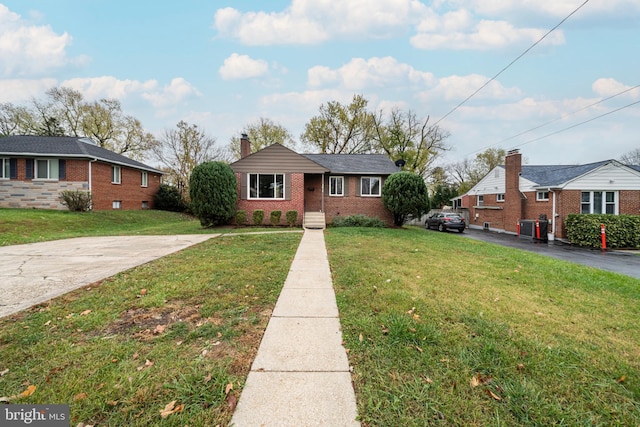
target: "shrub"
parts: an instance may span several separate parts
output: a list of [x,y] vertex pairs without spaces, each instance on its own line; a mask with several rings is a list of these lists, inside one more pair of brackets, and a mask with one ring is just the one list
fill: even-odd
[[245,210],[239,210],[236,212],[235,221],[237,225],[244,225],[246,222],[247,218],[247,214]]
[[264,210],[258,209],[260,210],[254,210],[252,215],[253,217],[253,224],[256,225],[260,225],[263,223],[264,217]]
[[403,171],[390,175],[384,183],[382,190],[382,201],[385,207],[393,214],[395,226],[402,226],[410,216],[416,218],[420,218],[428,209],[429,202],[427,188],[423,178],[415,173]]
[[295,225],[297,223],[298,213],[297,211],[293,210],[288,210],[285,215],[287,224],[291,227]]
[[92,210],[92,199],[91,192],[87,191],[73,190],[63,190],[59,195],[59,199],[61,203],[65,206],[71,211],[82,212],[86,212]]
[[177,187],[166,184],[161,184],[159,189],[154,198],[154,208],[158,210],[172,211],[175,212],[183,212],[187,210],[187,205],[183,199],[181,194]]
[[228,164],[220,162],[206,162],[194,167],[190,177],[190,190],[191,208],[194,215],[200,220],[202,227],[209,227],[228,223],[234,217],[237,201],[237,181],[234,173]]
[[353,215],[344,217],[338,216],[334,217],[331,225],[334,227],[376,227],[381,228],[386,227],[386,223],[378,218],[372,218],[362,214]]
[[271,211],[270,216],[270,221],[273,226],[275,226],[279,225],[281,219],[282,213],[280,210],[274,210],[276,211]]
[[589,214],[568,214],[565,224],[567,229],[567,237],[571,243],[580,246],[599,248],[601,247],[601,224],[605,225],[607,248],[640,248],[640,216],[634,215],[611,215]]

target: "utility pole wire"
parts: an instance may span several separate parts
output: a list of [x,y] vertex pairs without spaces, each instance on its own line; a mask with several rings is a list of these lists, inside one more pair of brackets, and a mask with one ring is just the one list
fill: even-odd
[[488,85],[531,50],[541,42],[549,35],[573,15],[589,2],[589,0],[585,0],[582,4],[552,28],[538,40],[517,57],[480,87],[451,110],[433,124],[434,126],[438,124],[454,112]]

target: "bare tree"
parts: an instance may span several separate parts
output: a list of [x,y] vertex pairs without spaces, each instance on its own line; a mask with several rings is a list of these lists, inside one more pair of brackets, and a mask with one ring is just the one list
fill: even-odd
[[[261,117],[259,120],[244,127],[242,132],[247,134],[251,143],[251,151],[255,152],[272,144],[277,143],[290,148],[295,148],[296,144],[291,133],[283,126],[274,122],[270,119]],[[228,148],[232,158],[235,159],[240,159],[240,138],[237,136],[232,137]]]
[[157,144],[151,149],[157,160],[161,162],[167,174],[165,178],[167,182],[178,188],[184,200],[188,200],[189,190],[189,179],[194,168],[201,163],[218,159],[221,153],[215,146],[216,140],[196,125],[192,125],[184,121],[180,121],[177,125],[177,129],[165,129]]
[[640,148],[636,148],[621,156],[620,159],[621,162],[628,165],[640,165]]

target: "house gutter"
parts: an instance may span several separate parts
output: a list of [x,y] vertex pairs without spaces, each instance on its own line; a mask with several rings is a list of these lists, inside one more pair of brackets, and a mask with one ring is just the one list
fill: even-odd
[[92,193],[92,163],[97,161],[99,159],[95,158],[93,160],[89,160],[88,177],[88,182],[89,192]]
[[325,172],[323,172],[322,176],[321,195],[321,210],[323,213],[325,212],[324,205],[325,184]]

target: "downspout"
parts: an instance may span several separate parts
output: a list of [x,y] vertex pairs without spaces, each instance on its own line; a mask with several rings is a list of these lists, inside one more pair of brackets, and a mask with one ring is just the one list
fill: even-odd
[[554,194],[553,195],[552,202],[552,231],[554,239],[555,239],[556,233],[556,215],[557,217],[556,208],[556,192],[549,188],[550,193]]
[[92,163],[97,161],[97,158],[92,159],[94,160],[89,160],[88,175],[88,190],[91,195],[91,209],[93,209],[93,200],[92,181]]
[[321,196],[321,212],[324,212],[324,203],[325,185],[325,173],[324,171],[322,175]]

